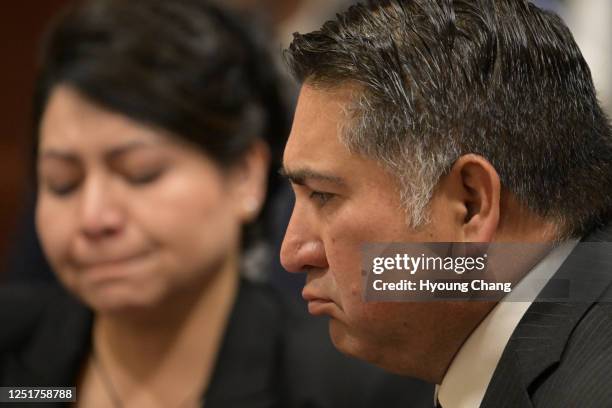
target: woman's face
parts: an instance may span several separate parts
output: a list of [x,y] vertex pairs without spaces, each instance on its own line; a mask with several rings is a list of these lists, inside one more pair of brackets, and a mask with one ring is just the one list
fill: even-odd
[[229,269],[239,254],[241,224],[255,217],[264,195],[267,166],[265,148],[255,148],[236,169],[223,171],[198,149],[162,131],[145,126],[122,115],[98,107],[69,87],[60,85],[51,93],[40,127],[38,166],[39,192],[36,213],[37,229],[45,252],[60,281],[87,304],[99,312],[146,308],[160,304],[174,295],[203,284],[216,272]]

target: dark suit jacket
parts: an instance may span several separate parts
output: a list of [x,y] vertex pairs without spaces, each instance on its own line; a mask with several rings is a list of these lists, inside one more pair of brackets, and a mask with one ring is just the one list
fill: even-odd
[[612,228],[608,227],[592,234],[582,241],[607,244],[580,244],[569,256],[539,297],[548,297],[553,286],[567,281],[574,299],[579,291],[582,301],[546,302],[534,302],[521,320],[504,351],[481,405],[487,408],[519,407],[574,408],[592,408],[612,407],[612,286],[612,250]]
[[[396,407],[400,408],[428,406],[431,400],[431,387],[415,380],[388,375],[378,369],[344,357],[335,350],[330,342],[325,321],[311,318],[298,305],[294,304],[269,287],[242,281],[206,398],[206,408],[291,408]],[[92,313],[61,289],[22,287],[0,289],[0,386],[74,386],[81,366],[90,349]]]

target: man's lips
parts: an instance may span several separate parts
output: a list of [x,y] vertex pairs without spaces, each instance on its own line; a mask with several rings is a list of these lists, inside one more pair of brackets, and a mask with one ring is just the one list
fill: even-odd
[[308,310],[310,314],[315,315],[322,315],[326,314],[330,316],[334,303],[331,299],[320,296],[313,293],[305,288],[302,292],[302,296],[308,303]]

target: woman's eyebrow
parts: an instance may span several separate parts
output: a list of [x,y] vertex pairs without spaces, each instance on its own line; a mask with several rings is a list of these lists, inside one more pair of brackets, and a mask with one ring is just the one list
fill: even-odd
[[58,149],[52,148],[48,148],[41,151],[40,156],[41,159],[51,159],[78,164],[79,160],[78,155],[70,152]]
[[110,161],[114,161],[125,155],[132,151],[144,148],[148,148],[156,145],[155,143],[139,141],[133,141],[135,142],[130,142],[123,145],[112,148],[106,151],[104,155],[105,160]]
[[[108,149],[103,156],[106,161],[114,161],[126,154],[135,150],[151,147],[156,145],[155,143],[139,141],[135,141]],[[53,147],[41,149],[40,156],[41,159],[53,159],[77,164],[80,162],[79,155],[71,151]]]

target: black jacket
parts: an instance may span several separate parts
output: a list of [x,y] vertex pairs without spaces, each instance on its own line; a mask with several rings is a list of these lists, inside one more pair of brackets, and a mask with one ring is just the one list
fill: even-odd
[[608,227],[589,236],[582,242],[605,243],[601,245],[579,245],[569,256],[539,297],[546,297],[547,290],[565,281],[570,294],[575,298],[578,291],[582,301],[546,302],[534,302],[519,323],[503,353],[481,405],[486,408],[544,407],[555,408],[577,407],[586,408],[612,407],[612,285],[612,228]]
[[[310,318],[298,305],[291,302],[269,287],[242,281],[206,396],[206,408],[352,408],[356,407],[389,408],[431,406],[432,388],[418,381],[385,374],[378,369],[340,355],[330,343],[326,320]],[[59,288],[38,287],[20,287],[0,289],[0,386],[74,386],[83,362],[90,351],[93,313]]]

